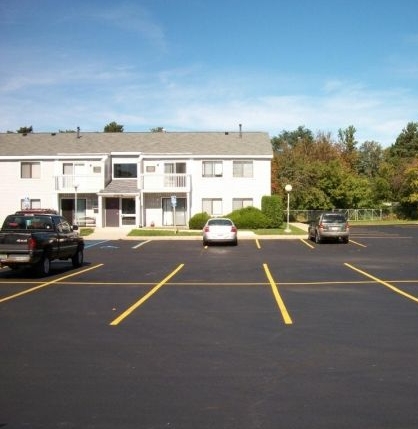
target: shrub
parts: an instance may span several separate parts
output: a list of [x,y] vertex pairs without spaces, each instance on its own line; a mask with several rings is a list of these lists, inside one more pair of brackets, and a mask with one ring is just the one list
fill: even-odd
[[198,213],[193,216],[189,221],[189,228],[192,229],[198,229],[196,230],[202,229],[207,221],[210,217],[206,212],[202,212],[204,213]]
[[258,209],[254,207],[247,207],[234,211],[227,216],[231,219],[238,228],[254,229],[258,229],[267,228],[269,224],[269,219]]
[[268,228],[278,228],[283,224],[284,213],[282,199],[276,195],[262,197],[261,206],[262,213],[268,218],[269,222]]

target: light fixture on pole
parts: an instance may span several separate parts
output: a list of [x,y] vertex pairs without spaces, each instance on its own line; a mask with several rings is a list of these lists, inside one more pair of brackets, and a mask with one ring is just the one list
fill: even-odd
[[74,184],[75,194],[74,215],[74,224],[77,225],[78,223],[78,215],[77,211],[78,205],[77,196],[78,186],[79,186],[78,184]]
[[290,193],[292,190],[292,186],[289,184],[288,183],[285,187],[285,191],[287,192],[287,226],[285,230],[286,233],[290,233],[291,231],[289,224],[290,210]]

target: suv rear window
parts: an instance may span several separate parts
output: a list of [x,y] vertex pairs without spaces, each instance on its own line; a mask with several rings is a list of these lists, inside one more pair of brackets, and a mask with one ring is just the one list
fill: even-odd
[[323,220],[324,223],[344,223],[346,222],[346,218],[342,215],[336,214],[326,214],[328,215],[324,215],[322,220]]

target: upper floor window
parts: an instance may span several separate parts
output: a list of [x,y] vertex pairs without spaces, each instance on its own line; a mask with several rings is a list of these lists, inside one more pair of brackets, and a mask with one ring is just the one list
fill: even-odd
[[113,177],[116,178],[137,178],[137,164],[135,163],[120,163],[116,164],[116,162],[113,166]]
[[63,163],[62,168],[63,166],[63,175],[70,176],[75,176],[82,175],[84,172],[84,163],[77,163],[69,162],[67,163]]
[[253,176],[253,162],[251,161],[233,161],[233,177],[241,177],[252,178]]
[[40,162],[22,162],[21,165],[21,178],[24,178],[39,179],[41,170],[40,167]]
[[202,176],[205,177],[222,177],[223,175],[223,166],[222,161],[203,161],[202,166]]

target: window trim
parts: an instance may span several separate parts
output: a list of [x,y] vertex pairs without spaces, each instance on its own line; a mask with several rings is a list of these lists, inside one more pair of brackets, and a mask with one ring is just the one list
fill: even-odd
[[[39,161],[21,161],[20,166],[20,178],[23,179],[40,179],[41,177],[41,162]],[[24,173],[28,173],[30,175],[26,176],[23,174],[24,167],[28,167],[29,171]],[[34,176],[34,173],[38,173],[39,174]],[[33,171],[36,170],[35,166],[36,168],[37,166],[37,171]]]
[[[204,160],[206,161],[202,161],[202,177],[209,178],[219,177],[223,177],[223,161],[221,160]],[[206,167],[210,167],[209,166],[211,167],[209,172],[208,172]]]

